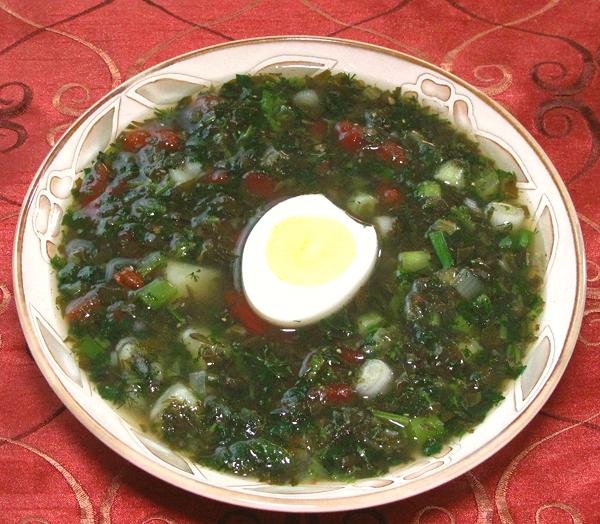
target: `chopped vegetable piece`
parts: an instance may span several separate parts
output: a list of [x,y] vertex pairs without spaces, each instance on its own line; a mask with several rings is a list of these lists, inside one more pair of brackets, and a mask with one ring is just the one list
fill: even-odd
[[529,246],[532,241],[533,237],[533,232],[526,229],[521,229],[508,236],[502,238],[499,243],[499,247],[503,249],[509,249],[518,250],[525,249]]
[[193,162],[187,159],[181,167],[171,169],[168,174],[171,181],[175,187],[186,183],[192,180],[199,178],[202,172],[202,164],[197,162]]
[[208,386],[208,379],[207,372],[203,370],[197,372],[193,372],[189,374],[188,381],[191,389],[202,399],[207,396]]
[[488,314],[493,311],[493,307],[490,299],[488,295],[484,294],[481,294],[473,300],[473,306],[477,309],[483,313]]
[[401,273],[407,272],[411,273],[413,272],[417,272],[429,267],[431,259],[430,253],[426,251],[407,251],[399,253],[398,257],[399,264],[398,268]]
[[452,284],[459,294],[467,300],[472,300],[481,294],[484,290],[484,285],[480,278],[474,274],[470,269],[461,269],[458,273]]
[[158,309],[170,302],[177,296],[177,290],[171,283],[166,280],[161,278],[157,278],[142,288],[138,292],[138,296],[150,309]]
[[398,166],[402,166],[405,162],[405,152],[403,147],[396,143],[392,141],[387,141],[377,147],[376,152],[376,156],[381,160],[391,165]]
[[442,267],[446,269],[450,267],[455,263],[446,242],[445,235],[442,231],[434,231],[429,234],[429,237],[435,252],[442,265]]
[[276,184],[272,178],[268,174],[255,171],[249,171],[243,177],[244,187],[252,194],[267,200],[274,198],[276,194]]
[[351,196],[347,205],[349,212],[361,218],[367,218],[373,215],[379,200],[375,196],[365,193],[358,193]]
[[488,200],[492,198],[497,194],[500,185],[499,178],[495,170],[490,170],[485,171],[480,177],[473,182],[473,186],[475,191],[479,197],[485,200]]
[[173,260],[169,260],[166,264],[164,273],[165,277],[176,289],[180,297],[190,297],[200,304],[212,304],[214,308],[219,307],[222,303],[222,274],[221,270]]
[[373,222],[376,227],[379,234],[384,238],[389,236],[393,232],[396,222],[396,218],[391,216],[383,215],[381,216],[377,216],[373,218]]
[[502,202],[491,202],[486,208],[486,212],[489,217],[490,224],[494,227],[499,228],[511,226],[512,231],[515,231],[521,227],[525,218],[525,212],[523,208]]
[[394,207],[404,203],[405,197],[401,190],[397,188],[383,185],[378,188],[379,199],[384,205]]
[[94,338],[88,336],[84,336],[78,343],[79,354],[84,356],[92,361],[97,360],[106,356],[106,345],[100,341]]
[[345,150],[351,153],[355,153],[361,150],[366,144],[363,128],[357,124],[354,124],[348,121],[341,121],[335,125],[335,130],[337,134],[340,146]]
[[318,94],[315,90],[311,89],[305,89],[298,92],[293,96],[292,100],[294,104],[312,114],[318,113],[320,110],[320,98]]
[[360,395],[367,398],[372,398],[386,392],[390,387],[393,377],[393,372],[389,365],[383,361],[378,359],[367,359],[358,372],[358,378],[355,387],[356,392]]
[[144,279],[142,275],[133,269],[133,267],[126,267],[114,274],[114,278],[117,283],[122,287],[133,290],[143,287],[144,283]]
[[366,335],[371,332],[375,330],[379,327],[384,324],[385,320],[383,316],[376,312],[369,312],[360,316],[357,320],[357,326],[358,332],[362,335]]
[[454,329],[458,332],[465,334],[470,334],[473,329],[471,325],[463,316],[459,314],[454,319],[452,325]]
[[274,132],[279,133],[291,123],[293,118],[293,112],[291,108],[283,97],[269,90],[263,90],[260,102],[261,108],[265,118]]
[[517,248],[525,249],[529,246],[532,241],[533,237],[533,232],[525,229],[521,229],[513,235],[513,245]]
[[431,439],[438,439],[443,436],[445,430],[443,422],[436,415],[416,417],[412,418],[392,413],[379,410],[373,410],[373,415],[379,418],[389,421],[398,426],[407,430],[413,438],[419,445],[423,446]]
[[135,130],[127,131],[122,137],[122,141],[121,141],[123,149],[126,151],[135,153],[147,144],[149,139],[151,135],[150,132],[144,129],[133,129]]
[[157,147],[164,150],[169,151],[176,151],[181,149],[181,139],[178,134],[178,133],[171,129],[160,129],[153,132],[152,134],[157,140]]
[[365,359],[365,355],[359,351],[354,350],[347,348],[342,348],[338,350],[339,357],[346,362],[354,364],[363,362]]
[[437,439],[443,436],[445,428],[443,422],[435,415],[416,417],[410,421],[409,428],[414,438],[419,444],[423,446],[431,439]]
[[160,251],[156,251],[150,253],[143,258],[140,262],[137,267],[137,271],[143,278],[147,276],[154,271],[165,266],[167,262],[166,258]]
[[96,290],[92,290],[83,296],[76,299],[69,303],[65,309],[65,315],[68,320],[73,321],[84,321],[90,318],[97,309],[101,307],[102,304],[99,296]]
[[62,257],[58,255],[54,255],[50,260],[50,263],[53,269],[57,271],[61,270],[67,263],[67,261]]
[[347,384],[330,384],[318,389],[315,396],[323,403],[329,405],[342,405],[351,402],[354,396],[354,393],[351,386]]
[[433,181],[426,181],[421,183],[416,187],[415,191],[416,197],[427,200],[439,200],[442,196],[442,190],[440,186],[437,182]]
[[459,228],[456,223],[450,220],[446,219],[437,219],[430,228],[430,231],[441,231],[446,233],[450,235],[454,234]]
[[461,162],[454,160],[446,162],[439,167],[434,176],[435,179],[447,185],[461,190],[465,184],[464,166]]
[[110,174],[110,170],[106,163],[102,162],[97,162],[91,170],[90,172],[85,175],[79,191],[82,196],[82,204],[87,205],[88,204],[100,196],[106,189],[108,185]]
[[471,338],[463,342],[458,345],[459,349],[465,358],[469,358],[479,353],[483,349],[481,345],[476,339]]
[[244,327],[253,335],[263,335],[272,330],[273,326],[260,317],[255,313],[242,295],[234,291],[229,291],[225,293],[225,301],[232,316],[236,319],[241,322]]

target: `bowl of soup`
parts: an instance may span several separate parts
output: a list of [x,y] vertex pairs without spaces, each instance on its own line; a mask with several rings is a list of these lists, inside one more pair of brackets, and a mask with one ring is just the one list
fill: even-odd
[[357,42],[311,37],[277,37],[236,42],[195,51],[159,64],[115,89],[86,112],[55,145],[34,179],[20,217],[14,249],[15,294],[23,330],[37,364],[61,400],[92,433],[135,465],[183,489],[219,500],[258,508],[301,512],[352,509],[403,499],[441,484],[469,470],[507,443],[539,410],[556,385],[570,358],[581,322],[584,296],[584,253],[576,213],[557,172],[535,141],[504,109],[461,80],[425,62],[397,52]]

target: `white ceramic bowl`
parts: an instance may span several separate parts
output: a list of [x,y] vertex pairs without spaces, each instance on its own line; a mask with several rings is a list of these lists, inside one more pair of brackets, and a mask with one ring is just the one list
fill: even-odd
[[[559,175],[537,143],[518,122],[499,105],[458,78],[430,64],[395,51],[363,43],[315,37],[275,37],[233,42],[188,53],[153,67],[117,87],[85,113],[55,145],[34,178],[20,215],[14,249],[14,288],[20,321],[34,358],[52,388],[69,409],[100,440],[134,464],[160,478],[189,491],[226,502],[257,508],[303,512],[348,510],[385,503],[418,494],[450,480],[476,466],[507,443],[530,421],[548,398],[563,373],[575,345],[583,313],[585,281],[583,243],[575,211]],[[329,482],[291,487],[269,485],[255,480],[219,473],[193,463],[154,440],[129,423],[96,393],[85,374],[81,372],[69,348],[63,343],[68,329],[55,304],[56,291],[49,259],[59,239],[62,214],[69,201],[69,191],[73,183],[98,152],[110,144],[129,122],[150,116],[154,108],[166,106],[212,82],[223,82],[238,73],[277,72],[283,74],[316,74],[326,69],[349,72],[384,87],[399,86],[450,119],[456,126],[471,134],[500,166],[517,174],[518,186],[538,229],[538,249],[543,255],[545,309],[541,317],[539,335],[526,356],[526,371],[508,387],[504,399],[473,432],[452,443],[440,453],[394,469],[382,476],[346,484]]]

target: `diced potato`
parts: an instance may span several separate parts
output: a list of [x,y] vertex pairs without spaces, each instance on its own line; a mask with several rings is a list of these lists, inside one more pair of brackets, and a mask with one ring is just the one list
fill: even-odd
[[180,297],[189,297],[198,302],[203,302],[213,305],[217,305],[220,301],[222,285],[222,274],[218,269],[204,267],[184,262],[170,260],[165,269],[165,277],[177,290]]

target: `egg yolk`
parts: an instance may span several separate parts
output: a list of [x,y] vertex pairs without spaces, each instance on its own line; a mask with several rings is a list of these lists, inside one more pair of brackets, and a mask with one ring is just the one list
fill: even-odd
[[343,273],[351,264],[356,254],[356,244],[351,232],[342,224],[334,219],[314,216],[299,216],[288,218],[280,222],[274,227],[267,243],[266,251],[267,261],[271,269],[280,280],[299,286],[318,286],[335,279]]

